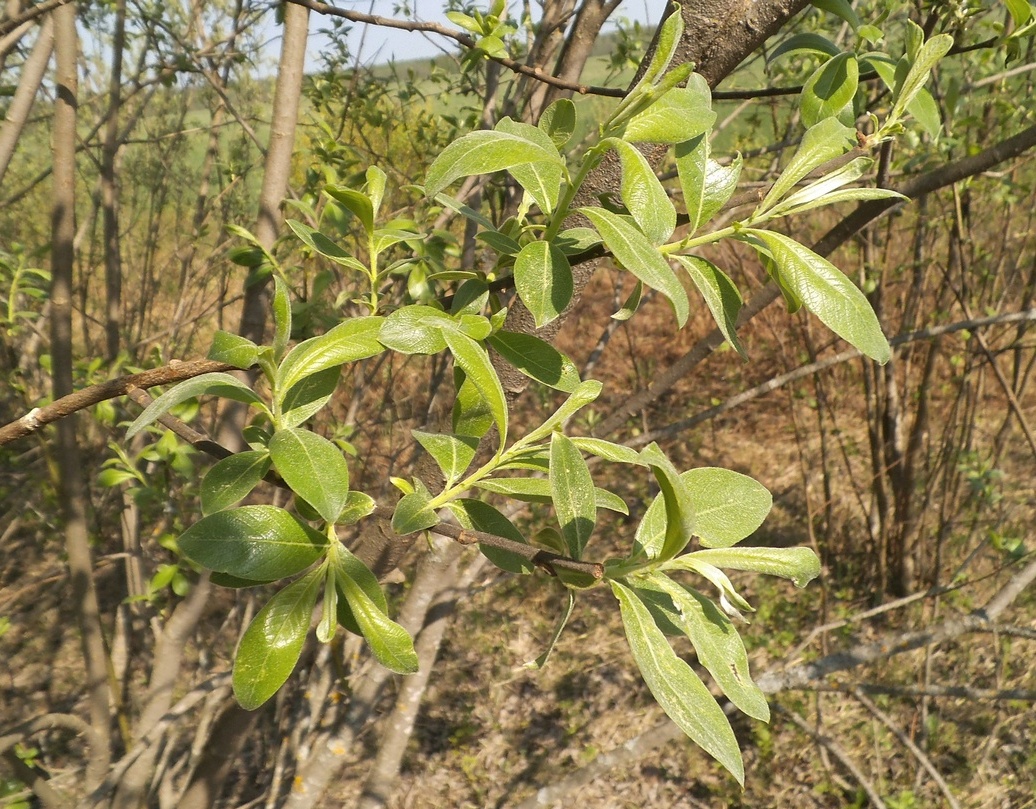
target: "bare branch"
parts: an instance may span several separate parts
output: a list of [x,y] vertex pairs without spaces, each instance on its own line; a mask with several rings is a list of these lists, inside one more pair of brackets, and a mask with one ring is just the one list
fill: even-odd
[[[379,26],[414,32],[432,33],[452,40],[470,50],[476,50],[479,46],[474,38],[464,33],[437,23],[401,20],[337,8],[316,0],[287,0],[287,2],[303,6],[323,15],[337,17],[358,23]],[[499,64],[518,74],[527,76],[552,86],[586,95],[598,95],[622,98],[627,94],[623,89],[580,84],[556,78],[537,67],[524,64],[508,57],[497,57],[486,54],[486,58]]]
[[26,9],[21,13],[0,22],[0,36],[3,36],[16,29],[24,23],[32,21],[45,14],[73,1],[71,0],[44,0]]

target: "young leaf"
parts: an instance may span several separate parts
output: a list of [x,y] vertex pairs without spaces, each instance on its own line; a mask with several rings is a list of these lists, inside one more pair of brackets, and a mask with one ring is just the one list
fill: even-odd
[[660,449],[656,443],[652,442],[640,452],[642,461],[649,465],[661,490],[659,497],[663,500],[666,519],[663,542],[657,549],[644,548],[650,558],[655,558],[662,561],[673,558],[685,548],[695,530],[695,513],[693,500],[687,486],[671,462]]
[[[491,534],[524,544],[528,544],[524,536],[506,516],[489,504],[473,499],[461,498],[451,502],[447,506],[463,527]],[[509,551],[479,543],[480,551],[496,566],[506,571],[517,574],[529,574],[535,568],[530,560]]]
[[557,318],[570,302],[573,292],[573,283],[571,267],[563,252],[550,243],[537,240],[524,246],[514,262],[514,280],[516,291],[534,317],[538,329]]
[[604,459],[614,463],[620,463],[641,466],[646,465],[641,458],[640,453],[633,449],[625,446],[601,439],[586,437],[573,437],[569,440],[581,451]]
[[689,302],[686,292],[667,261],[646,236],[634,226],[620,216],[600,208],[581,208],[581,212],[594,224],[615,260],[647,285],[662,292],[672,303],[679,327],[683,327],[689,316]]
[[405,354],[435,354],[445,350],[446,344],[443,334],[443,328],[451,328],[454,324],[449,314],[430,306],[420,305],[410,305],[396,310],[385,318],[378,339],[387,348]]
[[349,252],[337,244],[321,232],[295,219],[286,219],[286,223],[305,245],[317,253],[339,264],[364,274],[368,273],[368,268],[361,263]]
[[672,89],[643,111],[633,117],[627,125],[623,135],[624,140],[631,142],[645,142],[674,144],[686,141],[708,131],[715,121],[716,115],[711,108],[711,93],[705,80],[698,74],[693,74],[685,87]]
[[660,573],[653,573],[643,579],[637,578],[635,592],[655,616],[660,612],[692,642],[699,661],[710,673],[734,705],[745,714],[761,721],[769,722],[770,712],[766,698],[751,677],[746,649],[739,634],[728,617],[708,598],[691,588],[684,587]]
[[574,133],[577,118],[575,105],[570,99],[560,98],[551,103],[542,113],[537,126],[550,137],[554,145],[559,149],[565,145]]
[[398,535],[403,536],[433,527],[440,521],[434,511],[428,507],[429,499],[425,493],[416,491],[405,495],[397,504],[392,517],[392,529]]
[[316,570],[306,576],[290,584],[277,593],[256,616],[243,635],[235,657],[232,679],[234,693],[240,705],[247,710],[256,710],[279,690],[296,666],[309,628],[322,577],[322,571]]
[[742,159],[739,154],[730,165],[725,167],[710,158],[709,135],[705,134],[677,145],[674,150],[678,174],[689,221],[690,233],[694,233],[714,216],[730,198],[736,188],[741,173]]
[[909,107],[927,82],[933,68],[943,58],[953,45],[953,36],[949,34],[941,34],[932,38],[921,47],[909,69],[902,83],[894,104],[893,109],[890,113],[890,118],[897,118],[902,116],[902,111]]
[[145,408],[128,429],[126,435],[129,440],[142,430],[178,404],[202,395],[215,395],[258,406],[263,411],[267,410],[264,402],[252,389],[232,375],[225,373],[207,373],[179,383],[161,395]]
[[554,153],[552,160],[513,165],[507,170],[514,178],[533,198],[546,215],[552,213],[558,202],[563,174],[564,162],[550,136],[542,130],[529,124],[514,121],[505,117],[495,127],[496,131],[507,133],[536,143],[546,151]]
[[328,184],[324,189],[326,193],[354,214],[360,221],[368,235],[374,232],[374,207],[371,199],[365,194],[342,185]]
[[578,371],[572,361],[547,342],[532,335],[501,330],[488,338],[487,343],[506,360],[527,376],[553,388],[570,393],[577,387],[580,381]]
[[224,331],[217,331],[213,337],[212,345],[207,355],[208,359],[233,365],[238,368],[245,369],[249,368],[256,363],[258,355],[258,346],[250,340],[244,337]]
[[603,385],[597,380],[584,380],[573,391],[567,400],[542,424],[517,442],[514,447],[532,445],[550,435],[554,429],[566,421],[580,409],[594,401],[599,396]]
[[284,281],[279,277],[274,277],[275,289],[273,299],[273,305],[275,332],[272,348],[275,360],[279,362],[282,359],[291,335],[292,327],[292,314],[289,290]]
[[462,334],[444,331],[443,335],[457,364],[464,372],[467,378],[477,389],[487,404],[500,435],[500,447],[505,446],[507,437],[507,425],[508,415],[506,399],[501,383],[486,352],[479,344]]
[[852,104],[859,84],[859,67],[855,55],[848,53],[840,53],[820,66],[805,83],[801,94],[800,109],[803,123],[807,128],[813,126],[826,118],[835,117],[845,124],[851,124],[854,118]]
[[295,427],[277,430],[271,439],[269,445],[270,456],[277,471],[294,492],[311,505],[326,522],[334,524],[346,503],[349,490],[349,470],[348,465],[340,449],[327,439],[312,432]]
[[316,633],[317,639],[322,643],[330,643],[334,638],[338,624],[338,592],[334,574],[329,574],[324,581],[324,597],[321,618],[317,626]]
[[220,511],[205,517],[187,529],[178,540],[178,545],[183,554],[192,561],[211,570],[254,581],[272,581],[297,574],[321,557],[327,546],[327,538],[282,509],[273,506],[255,505]]
[[552,243],[568,256],[575,255],[587,251],[601,243],[601,238],[597,232],[590,228],[584,227],[577,227],[563,230]]
[[649,689],[661,707],[683,732],[721,764],[743,785],[744,781],[744,767],[738,744],[728,720],[712,695],[686,662],[678,657],[653,619],[649,610],[631,589],[617,581],[610,581],[612,589],[619,602],[625,632],[635,661]]
[[384,666],[394,672],[404,674],[410,674],[418,671],[418,661],[411,637],[400,625],[390,620],[387,616],[356,581],[336,568],[335,573],[338,586],[347,599],[350,610],[362,634],[366,639],[375,658]]
[[511,168],[518,165],[543,161],[562,162],[556,148],[547,149],[540,143],[519,135],[497,130],[480,130],[466,135],[453,142],[436,157],[426,175],[425,189],[428,196],[433,197],[457,179],[474,174],[486,174]]
[[826,118],[806,131],[798,149],[756,211],[757,215],[770,209],[779,201],[804,177],[827,161],[837,158],[854,146],[856,142],[856,130],[844,125],[834,118]]
[[418,442],[434,459],[446,478],[447,483],[451,484],[460,478],[472,461],[478,446],[478,439],[468,436],[429,433],[413,430],[412,435]]
[[796,54],[804,56],[821,56],[834,57],[840,53],[841,49],[827,38],[815,33],[798,33],[785,40],[770,53],[767,58],[767,63],[771,64],[781,57],[788,54]]
[[571,556],[576,559],[580,558],[596,524],[596,504],[593,481],[586,463],[579,451],[571,441],[561,433],[555,432],[552,436],[550,452],[550,482],[551,494],[564,540]]
[[271,464],[268,450],[240,452],[218,461],[206,474],[201,483],[201,502],[203,515],[209,515],[232,506],[250,493],[269,470]]
[[480,440],[494,424],[494,419],[488,403],[479,392],[477,388],[458,366],[453,370],[456,383],[456,395],[452,412],[452,424],[454,434],[473,437]]
[[378,336],[384,319],[376,316],[349,318],[324,334],[298,343],[285,357],[278,370],[278,390],[287,392],[299,381],[318,372],[379,354],[384,350]]
[[786,211],[800,210],[799,206],[803,206],[818,200],[823,200],[826,204],[826,197],[843,186],[858,179],[867,172],[873,163],[870,158],[860,157],[852,160],[816,181],[793,193],[773,208],[773,216],[784,215]]
[[662,23],[658,32],[655,51],[649,64],[637,85],[627,94],[627,98],[634,97],[640,92],[655,85],[666,71],[675,55],[681,39],[684,27],[679,7],[673,7],[671,12]]
[[695,531],[704,547],[724,548],[734,545],[752,534],[764,521],[772,506],[772,496],[764,486],[748,476],[724,468],[704,467],[689,470],[681,475],[681,479],[690,491],[694,505],[696,521]]
[[639,307],[642,300],[644,283],[638,279],[626,300],[618,310],[610,316],[614,320],[622,322],[629,320],[636,312]]
[[565,605],[557,620],[546,650],[536,659],[525,664],[524,668],[536,670],[542,669],[548,661],[573,611],[575,603],[575,593],[573,589],[567,588]]
[[811,549],[802,547],[784,548],[751,548],[719,548],[696,551],[685,555],[668,563],[667,568],[677,567],[701,572],[702,565],[706,564],[719,568],[741,570],[777,576],[789,579],[798,587],[804,587],[821,572],[820,561]]
[[621,196],[623,202],[641,230],[654,245],[664,244],[674,231],[676,223],[675,208],[647,160],[638,149],[622,140],[610,138],[609,142],[618,153],[622,167]]
[[376,502],[366,493],[355,491],[350,491],[345,505],[337,520],[338,525],[352,525],[372,513],[376,507]]
[[384,198],[387,182],[387,176],[385,172],[376,166],[368,166],[365,176],[367,181],[366,186],[366,191],[371,203],[374,217],[376,218]]
[[861,27],[861,22],[856,12],[848,0],[811,0],[811,4],[817,8],[837,16],[849,24],[854,31]]
[[306,421],[328,403],[336,390],[341,376],[340,366],[333,366],[305,377],[285,392],[281,402],[282,417],[281,421],[282,427],[295,427]]
[[707,260],[694,256],[675,255],[674,256],[685,269],[703,297],[719,328],[725,339],[743,358],[747,360],[747,354],[736,333],[737,318],[743,303],[740,292],[730,278],[717,267]]
[[890,359],[890,348],[875,314],[865,296],[850,280],[828,261],[787,236],[769,231],[747,229],[745,233],[761,241],[769,251],[782,280],[812,313],[833,331],[869,357],[882,364]]

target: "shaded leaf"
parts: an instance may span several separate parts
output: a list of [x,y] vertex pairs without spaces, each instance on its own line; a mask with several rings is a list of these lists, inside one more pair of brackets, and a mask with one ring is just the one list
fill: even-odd
[[576,559],[580,558],[596,524],[596,503],[593,481],[586,463],[579,451],[571,441],[561,433],[555,432],[551,437],[550,458],[550,488],[562,535],[571,556]]
[[[491,505],[475,499],[461,498],[448,504],[450,510],[464,528],[491,534],[524,544],[529,544],[522,534],[505,515]],[[533,571],[534,565],[526,558],[502,549],[479,543],[480,550],[493,564],[502,569],[515,574],[527,574]]]
[[265,450],[240,452],[218,461],[206,474],[201,483],[201,496],[202,514],[208,515],[232,506],[249,494],[264,476],[270,467],[269,452]]
[[747,354],[736,333],[737,320],[743,301],[740,292],[730,278],[717,267],[707,260],[694,256],[674,256],[687,271],[691,279],[702,295],[718,327],[726,340],[743,358],[747,360]]
[[501,330],[488,338],[488,343],[506,360],[527,376],[551,387],[566,392],[573,392],[580,382],[579,373],[572,361],[547,342],[533,335]]
[[232,375],[225,373],[207,373],[179,383],[161,395],[145,408],[129,427],[126,434],[128,439],[133,437],[178,404],[202,395],[213,395],[255,405],[266,411],[266,405],[252,389]]

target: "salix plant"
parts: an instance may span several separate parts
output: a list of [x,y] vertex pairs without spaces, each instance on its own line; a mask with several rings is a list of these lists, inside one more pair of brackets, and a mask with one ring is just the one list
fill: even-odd
[[[289,286],[275,277],[273,345],[265,346],[219,332],[209,358],[260,371],[263,393],[228,374],[208,374],[182,383],[157,398],[130,427],[134,435],[180,402],[208,393],[246,403],[257,415],[244,433],[250,448],[215,463],[201,482],[202,517],[178,538],[179,551],[223,586],[244,587],[289,580],[262,608],[242,636],[233,667],[234,692],[244,708],[258,708],[279,690],[294,669],[314,617],[318,639],[326,643],[341,629],[364,636],[376,660],[396,673],[413,673],[419,666],[412,639],[390,616],[378,578],[339,540],[339,530],[387,510],[399,536],[435,529],[447,521],[464,527],[494,564],[517,575],[544,568],[565,583],[569,597],[551,644],[557,639],[580,591],[606,584],[616,598],[633,657],[655,699],[681,729],[743,783],[744,769],[737,741],[722,708],[693,668],[673,650],[668,636],[685,636],[725,696],[749,717],[768,720],[768,702],[753,681],[736,622],[752,609],[724,571],[736,570],[782,576],[802,587],[819,574],[819,561],[809,548],[738,548],[763,522],[771,506],[770,492],[750,477],[717,467],[679,471],[655,443],[639,451],[601,438],[565,434],[567,421],[599,396],[601,383],[582,379],[572,361],[539,337],[503,329],[506,314],[483,271],[451,268],[438,278],[458,282],[447,308],[428,305],[393,306],[381,293],[388,275],[405,273],[412,259],[401,248],[426,238],[419,222],[381,219],[388,188],[385,172],[371,166],[363,189],[329,186],[325,192],[359,222],[363,249],[353,252],[334,238],[295,220],[288,223],[308,248],[365,279],[364,315],[347,319],[325,333],[292,346]],[[637,289],[618,315],[631,317],[645,285],[665,295],[681,328],[692,308],[679,274],[686,272],[734,350],[745,354],[734,329],[742,298],[731,278],[697,251],[726,238],[741,241],[756,251],[792,309],[804,307],[869,358],[885,363],[890,348],[864,295],[836,266],[771,226],[780,219],[832,203],[893,197],[894,191],[854,186],[871,167],[871,158],[846,154],[886,137],[917,98],[932,66],[948,46],[944,40],[920,45],[894,78],[895,102],[888,120],[864,137],[845,118],[856,94],[855,73],[843,71],[852,87],[814,80],[807,88],[811,124],[779,177],[750,214],[720,229],[708,228],[737,187],[742,160],[720,164],[709,151],[714,117],[709,88],[688,64],[671,67],[683,22],[673,13],[660,32],[657,51],[642,79],[604,122],[593,145],[570,157],[562,153],[576,128],[576,107],[566,99],[551,104],[536,126],[504,118],[491,130],[471,132],[451,144],[430,164],[423,192],[477,223],[479,240],[497,256],[492,273],[509,279],[540,327],[558,317],[573,297],[572,264],[603,253],[637,278]],[[391,507],[350,488],[350,466],[339,445],[304,427],[333,397],[343,365],[385,353],[425,356],[449,351],[454,363],[455,398],[449,432],[413,432],[441,472],[442,481],[393,479],[401,495]],[[622,498],[596,484],[586,456],[643,470],[659,487],[624,556],[597,562],[588,559],[600,508],[629,513]],[[490,348],[533,380],[569,395],[540,425],[516,437]],[[452,183],[466,176],[505,171],[524,193],[515,215],[497,224],[444,193]],[[609,150],[616,152],[623,172],[618,201],[573,209],[574,199],[589,174]],[[556,526],[538,526],[532,538],[480,495],[552,505]],[[637,143],[667,144],[673,148],[683,203],[679,211],[639,150]],[[274,478],[294,492],[291,508],[239,504],[263,478]],[[254,242],[237,258],[279,272],[274,258]]]

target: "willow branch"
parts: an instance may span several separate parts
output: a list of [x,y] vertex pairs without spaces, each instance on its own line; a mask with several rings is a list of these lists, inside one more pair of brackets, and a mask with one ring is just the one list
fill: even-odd
[[0,36],[3,36],[16,29],[24,23],[32,21],[45,14],[71,2],[73,0],[42,0],[44,1],[31,6],[21,13],[0,22]]
[[37,431],[42,427],[106,400],[129,394],[135,389],[146,389],[160,385],[176,383],[199,376],[205,373],[236,370],[235,366],[209,360],[195,360],[186,362],[174,361],[163,367],[125,376],[76,391],[40,408],[35,408],[15,421],[0,427],[0,446]]
[[[432,33],[452,40],[470,50],[478,50],[478,45],[476,39],[464,33],[437,23],[400,20],[392,18],[337,8],[319,0],[286,0],[288,2],[303,6],[323,15],[341,18],[356,23],[372,25],[414,32]],[[497,63],[518,74],[530,77],[545,84],[584,95],[597,95],[621,98],[627,94],[624,89],[582,84],[561,79],[547,73],[538,67],[528,65],[508,57],[498,57],[486,54],[486,58]]]

